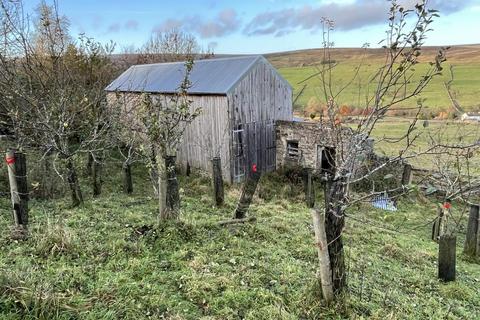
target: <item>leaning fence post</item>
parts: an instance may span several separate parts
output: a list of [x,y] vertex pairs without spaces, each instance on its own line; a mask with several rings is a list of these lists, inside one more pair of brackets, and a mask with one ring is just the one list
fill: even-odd
[[252,173],[248,176],[246,181],[243,187],[241,196],[236,207],[234,217],[236,219],[241,219],[245,218],[246,214],[251,203],[261,176],[260,172],[258,172],[255,165],[254,165],[252,169]]
[[313,227],[315,235],[315,244],[317,248],[317,252],[319,260],[319,274],[321,283],[322,291],[323,296],[327,304],[331,303],[334,299],[332,279],[332,274],[328,246],[325,229],[325,212],[321,212],[316,208],[312,208],[311,211],[313,222]]
[[466,238],[464,246],[464,254],[471,256],[480,255],[480,253],[477,248],[477,244],[479,236],[478,237],[479,221],[480,217],[479,216],[479,211],[480,207],[477,205],[471,205],[470,210],[469,218],[466,233]]
[[28,223],[28,191],[26,167],[26,158],[24,153],[14,151],[13,149],[6,152],[6,164],[7,162],[9,180],[14,220],[16,227],[22,230],[26,230]]
[[438,277],[445,281],[454,281],[456,274],[456,236],[447,234],[440,236],[439,241],[438,267]]
[[212,171],[213,179],[214,195],[215,203],[217,207],[223,205],[224,201],[224,188],[222,175],[221,158],[219,157],[214,157],[212,160]]

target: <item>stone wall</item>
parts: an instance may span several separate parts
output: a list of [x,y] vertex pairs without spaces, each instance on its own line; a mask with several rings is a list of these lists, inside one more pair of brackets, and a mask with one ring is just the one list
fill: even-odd
[[[331,130],[322,126],[318,123],[314,122],[286,121],[276,121],[276,161],[277,169],[288,167],[311,168],[317,171],[321,168],[320,158],[318,155],[322,148],[332,147],[330,134]],[[291,154],[292,148],[289,149],[289,145],[294,148],[297,147],[298,151],[298,155]]]
[[[320,122],[294,121],[276,121],[276,161],[277,169],[294,168],[300,169],[307,168],[314,169],[314,174],[325,173],[325,163],[322,163],[322,158],[325,158],[324,150],[334,150],[333,147],[335,145],[332,130],[324,126]],[[366,140],[359,136],[354,136],[352,132],[349,128],[342,129],[342,143],[336,144],[348,150],[352,150],[345,141],[356,145],[358,141],[364,141],[359,143],[364,145],[358,145],[358,156],[351,160],[359,163],[351,165],[357,169],[353,173],[353,177],[361,177],[371,170],[388,161],[388,158],[377,155],[374,151],[374,142],[371,138]],[[386,190],[400,186],[403,168],[403,163],[394,163],[386,166],[371,176],[355,184],[354,189],[367,191],[370,190]],[[339,157],[342,152],[345,153],[350,151],[335,150],[335,158]],[[292,147],[298,151],[292,153]],[[332,164],[336,161],[332,159]]]

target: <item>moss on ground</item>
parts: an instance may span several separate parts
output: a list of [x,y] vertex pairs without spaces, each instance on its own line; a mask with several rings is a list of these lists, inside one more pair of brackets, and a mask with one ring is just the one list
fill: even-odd
[[[445,285],[436,279],[436,244],[429,240],[430,225],[426,223],[435,216],[434,203],[417,201],[413,196],[400,201],[398,212],[388,213],[363,205],[351,209],[345,233],[349,288],[345,306],[323,307],[320,301],[318,284],[315,280],[317,261],[312,232],[310,213],[303,203],[301,180],[272,175],[262,178],[259,193],[250,213],[258,218],[255,223],[219,227],[217,221],[231,217],[240,191],[235,187],[228,187],[225,206],[218,209],[213,206],[209,179],[199,177],[182,178],[182,215],[180,221],[157,225],[155,199],[150,196],[150,189],[140,167],[136,171],[135,192],[132,196],[121,195],[119,168],[111,167],[107,171],[103,197],[88,198],[83,208],[70,209],[67,200],[31,201],[31,237],[25,241],[14,241],[9,238],[11,219],[8,198],[1,198],[0,227],[3,231],[0,239],[0,319],[337,319],[346,318],[367,319],[475,319],[480,313],[480,269],[477,261],[467,260],[460,253],[464,238],[461,233],[458,243],[458,280]],[[321,204],[321,192],[317,192]]]

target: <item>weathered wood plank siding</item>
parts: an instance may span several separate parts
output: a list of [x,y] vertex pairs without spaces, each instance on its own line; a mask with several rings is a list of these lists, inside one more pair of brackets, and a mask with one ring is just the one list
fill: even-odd
[[[244,165],[247,174],[253,164],[257,165],[258,169],[267,172],[275,169],[275,120],[282,120],[292,121],[293,117],[292,102],[292,88],[267,62],[260,60],[253,67],[228,95],[232,129],[239,128],[244,129],[243,138]],[[235,141],[232,140],[231,148],[232,160],[232,175],[234,175],[235,159]]]
[[[251,170],[253,163],[257,166],[258,170],[265,172],[275,170],[275,120],[282,120],[291,121],[293,117],[292,102],[292,88],[265,59],[260,56],[249,68],[230,90],[226,95],[200,94],[190,95],[192,102],[192,108],[202,107],[202,113],[188,128],[185,133],[184,139],[179,148],[177,158],[178,163],[185,166],[188,162],[192,167],[211,172],[211,159],[215,156],[220,156],[222,160],[224,180],[228,182],[242,181]],[[125,100],[122,113],[126,115],[126,121],[131,123],[135,122],[135,107],[138,103],[141,94],[128,92],[117,94],[111,91],[107,96],[110,105],[115,104],[119,96]],[[168,95],[156,94],[158,98],[168,101]]]
[[231,182],[230,167],[230,133],[228,119],[228,111],[227,96],[196,96],[190,96],[193,108],[200,107],[202,111],[199,117],[194,120],[190,126],[186,130],[183,142],[179,149],[178,162],[186,166],[188,161],[192,167],[211,173],[212,168],[211,161],[214,156],[219,156],[222,161],[222,170],[224,178],[227,182]]
[[[192,100],[191,109],[202,108],[202,112],[189,126],[185,132],[184,138],[178,149],[177,162],[180,166],[186,167],[188,161],[192,167],[211,173],[212,168],[211,163],[212,156],[221,156],[223,166],[222,170],[225,181],[231,182],[230,165],[230,140],[228,108],[227,97],[219,95],[192,95],[188,97]],[[116,93],[110,92],[107,96],[108,102],[110,106],[115,106],[125,108],[121,111],[131,126],[136,121],[135,110],[139,106],[140,93]],[[169,99],[167,95],[155,94],[156,97],[166,102]]]

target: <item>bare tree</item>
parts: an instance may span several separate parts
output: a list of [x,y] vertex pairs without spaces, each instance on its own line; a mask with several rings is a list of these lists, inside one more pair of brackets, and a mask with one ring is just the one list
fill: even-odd
[[[398,154],[388,158],[368,159],[366,154],[370,153],[372,132],[392,107],[418,96],[434,77],[442,73],[442,63],[446,60],[444,48],[439,51],[426,72],[420,75],[415,70],[422,52],[422,47],[434,18],[438,16],[437,11],[427,7],[426,1],[420,1],[414,8],[406,9],[393,0],[390,6],[387,35],[384,41],[384,60],[381,67],[368,79],[363,107],[364,112],[353,129],[342,126],[340,111],[342,92],[358,80],[363,63],[355,69],[351,80],[339,88],[334,88],[334,68],[339,64],[332,59],[330,33],[333,28],[333,22],[323,18],[323,56],[316,75],[320,80],[322,97],[327,107],[327,114],[321,125],[327,130],[333,148],[332,165],[333,169],[325,174],[325,225],[331,274],[331,279],[321,279],[333,284],[333,290],[337,297],[346,287],[346,272],[343,239],[342,235],[345,225],[346,210],[352,205],[362,201],[368,201],[378,193],[354,194],[349,187],[377,174],[387,167],[421,155],[435,152],[435,146],[429,146],[422,149],[418,142],[421,135],[416,129],[418,117],[423,107],[422,100],[417,100],[417,115],[400,136],[388,136],[378,139],[377,143],[402,145]],[[400,186],[388,192],[397,192],[408,191],[407,186]]]
[[184,133],[187,127],[200,113],[202,109],[193,107],[188,92],[191,86],[189,78],[192,69],[194,65],[193,60],[188,60],[185,64],[185,76],[176,93],[171,96],[157,96],[146,93],[142,93],[142,100],[138,109],[138,114],[144,126],[145,134],[149,145],[154,146],[157,156],[157,161],[159,176],[159,214],[160,220],[171,219],[177,218],[179,214],[180,202],[178,186],[178,182],[176,176],[175,161],[178,147],[183,138]]
[[52,155],[55,169],[59,161],[67,172],[61,174],[68,182],[72,196],[72,202],[74,206],[81,204],[83,200],[73,159],[80,153],[96,153],[104,149],[109,140],[107,136],[109,126],[108,115],[105,108],[105,99],[103,89],[109,76],[110,66],[108,57],[112,50],[113,46],[103,46],[89,38],[82,36],[75,44],[68,35],[68,23],[66,18],[59,15],[56,2],[51,7],[42,2],[37,11],[37,18],[32,21],[28,19],[21,2],[1,1],[3,25],[1,34],[5,40],[0,54],[0,89],[5,97],[2,99],[3,109],[8,111],[7,115],[12,124],[18,148],[32,148],[41,152],[44,157]]
[[[480,178],[476,169],[479,163],[478,155],[480,139],[480,135],[476,124],[446,122],[442,125],[431,128],[426,132],[428,146],[435,151],[428,157],[432,172],[426,173],[424,179],[427,184],[427,193],[435,194],[441,198],[441,203],[438,207],[438,216],[432,228],[432,239],[436,241],[443,236],[453,236],[457,234],[462,221],[469,209],[469,205],[479,201],[478,195],[480,190]],[[462,112],[462,109],[451,86],[454,80],[454,74],[452,66],[450,72],[451,79],[444,83],[448,94],[452,101],[452,105],[457,112]],[[453,201],[462,205],[456,208],[452,205]]]
[[[144,45],[137,49],[133,47],[124,48],[123,63],[127,65],[136,64],[174,62],[188,61],[195,59],[204,59],[214,56],[212,49],[203,50],[194,35],[184,32],[179,29],[174,28],[163,32],[153,32],[149,39]],[[134,154],[142,157],[148,169],[155,195],[159,196],[159,175],[158,168],[162,165],[158,163],[158,151],[155,146],[142,141],[141,148],[133,148]],[[130,123],[123,123],[128,127],[137,126]],[[128,103],[125,98],[116,97],[123,100],[123,104]],[[120,141],[123,149],[126,144]]]
[[143,64],[185,61],[189,59],[206,59],[212,57],[214,53],[212,48],[204,49],[199,43],[195,36],[189,33],[176,28],[160,32],[153,32],[150,37],[141,47],[137,48],[131,46],[123,48],[122,53],[118,56],[119,63],[123,69],[133,64]]
[[147,63],[155,61],[156,62],[167,62],[184,61],[195,57],[196,55],[201,53],[200,47],[195,37],[178,29],[172,29],[165,32],[156,32],[152,34],[150,38],[140,49],[140,59]]

